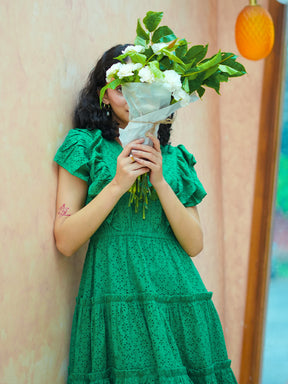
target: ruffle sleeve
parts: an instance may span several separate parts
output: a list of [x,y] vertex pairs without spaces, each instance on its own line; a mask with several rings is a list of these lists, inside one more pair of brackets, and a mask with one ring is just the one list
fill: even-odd
[[93,137],[89,131],[82,129],[71,129],[68,133],[63,143],[58,150],[54,158],[54,161],[64,168],[70,173],[75,176],[76,176],[85,181],[88,182],[90,175],[91,146],[93,141]]
[[198,177],[194,167],[196,163],[195,157],[182,145],[177,145],[177,166],[178,176],[177,180],[178,186],[176,194],[179,199],[183,205],[187,206],[194,206],[200,203],[207,193],[206,192]]

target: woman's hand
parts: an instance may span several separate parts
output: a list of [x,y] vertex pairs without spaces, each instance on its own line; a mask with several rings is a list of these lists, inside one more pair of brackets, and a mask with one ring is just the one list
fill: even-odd
[[120,189],[123,194],[128,191],[135,181],[137,177],[145,173],[149,172],[150,169],[144,164],[136,161],[131,155],[134,151],[146,146],[142,145],[144,139],[139,139],[133,141],[126,145],[121,153],[118,157],[117,162],[117,167],[116,174],[113,181]]
[[162,171],[162,156],[160,146],[160,142],[155,136],[148,134],[147,137],[149,137],[153,143],[153,147],[146,145],[141,145],[136,149],[132,149],[132,153],[133,157],[138,164],[149,169],[150,170],[150,174],[149,178],[151,183],[156,190],[157,185],[161,184],[164,179]]

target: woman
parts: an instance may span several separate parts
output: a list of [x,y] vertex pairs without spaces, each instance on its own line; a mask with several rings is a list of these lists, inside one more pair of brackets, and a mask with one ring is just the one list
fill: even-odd
[[[87,85],[83,90],[75,110],[74,126],[55,156],[55,160],[59,165],[59,177],[57,197],[57,214],[55,222],[55,235],[57,247],[64,255],[70,256],[83,244],[90,239],[77,300],[72,329],[68,383],[118,384],[195,383],[236,383],[227,355],[221,325],[211,299],[212,294],[207,291],[190,257],[198,254],[203,248],[203,235],[196,206],[206,194],[194,170],[195,158],[181,145],[175,147],[168,145],[171,125],[161,125],[157,138],[151,137],[153,147],[143,145],[143,139],[135,140],[123,148],[119,139],[119,128],[125,129],[129,119],[129,110],[120,88],[107,90],[103,100],[104,106],[99,107],[99,91],[105,84],[106,71],[126,46],[116,46],[107,51],[90,74]],[[145,220],[128,205],[130,188],[138,176],[148,172],[151,184],[158,195],[157,199],[150,200]]]

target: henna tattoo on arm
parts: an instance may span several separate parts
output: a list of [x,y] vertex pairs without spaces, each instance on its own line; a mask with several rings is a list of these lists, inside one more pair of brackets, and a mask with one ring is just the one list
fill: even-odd
[[58,212],[58,216],[72,216],[69,214],[68,213],[69,208],[64,205],[66,204],[64,204],[59,208]]

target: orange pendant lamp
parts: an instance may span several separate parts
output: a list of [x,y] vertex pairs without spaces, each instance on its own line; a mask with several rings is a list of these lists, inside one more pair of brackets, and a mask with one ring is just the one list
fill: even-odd
[[249,4],[238,15],[235,27],[235,38],[238,49],[241,55],[246,58],[252,60],[257,60],[262,59],[268,56],[272,49],[274,44],[274,26],[272,18],[269,12],[260,5],[257,4],[257,0],[249,0]]

